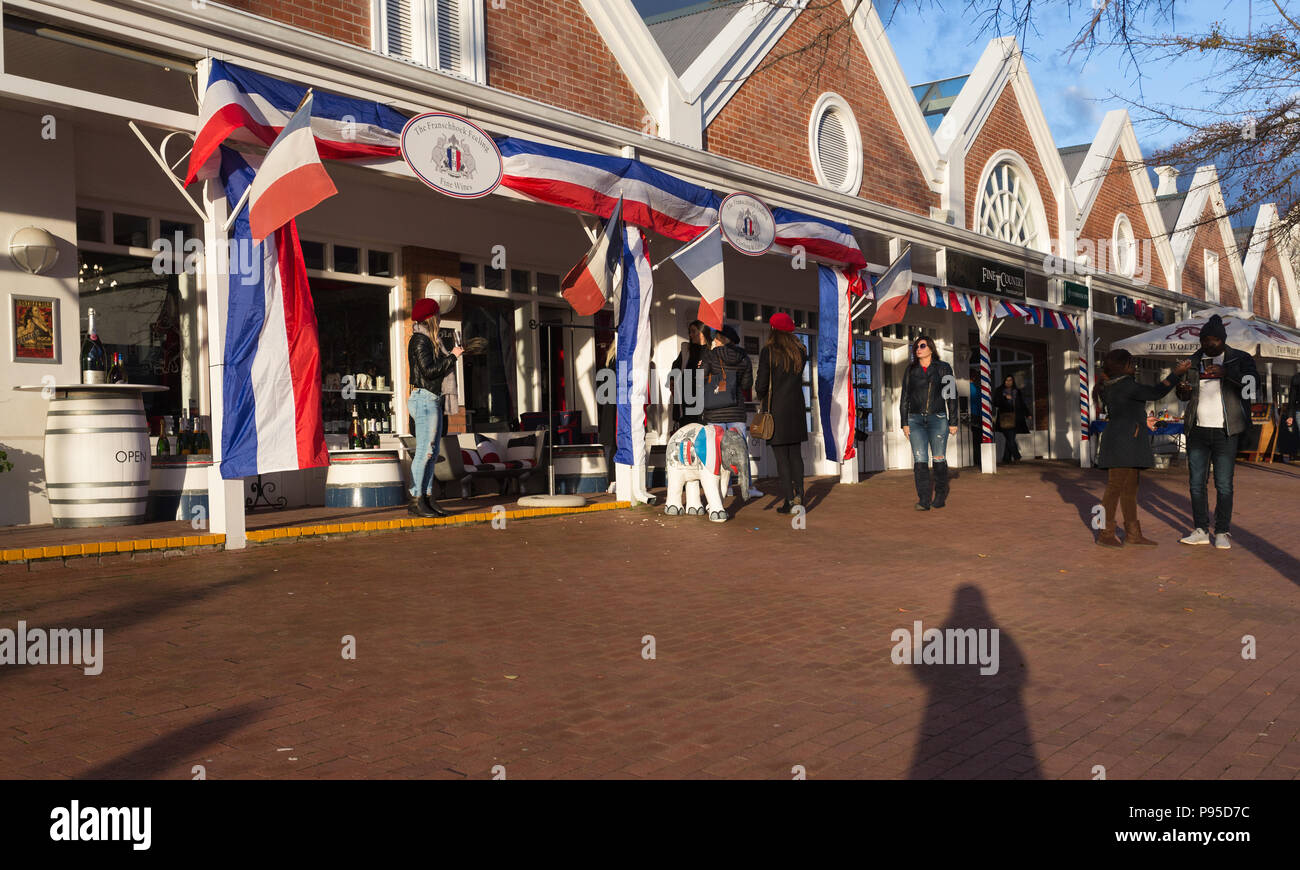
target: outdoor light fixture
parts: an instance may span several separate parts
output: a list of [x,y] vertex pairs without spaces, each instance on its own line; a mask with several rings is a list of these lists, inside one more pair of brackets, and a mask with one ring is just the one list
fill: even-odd
[[444,316],[455,307],[458,295],[448,282],[439,278],[435,278],[426,285],[425,297],[433,300],[438,304],[440,316]]
[[11,238],[9,245],[10,257],[18,267],[29,273],[39,275],[49,271],[58,259],[57,239],[45,230],[31,225],[17,230]]

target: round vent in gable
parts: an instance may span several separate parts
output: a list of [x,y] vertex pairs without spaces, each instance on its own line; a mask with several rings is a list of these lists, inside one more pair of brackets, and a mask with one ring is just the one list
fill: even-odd
[[811,114],[809,133],[809,150],[815,178],[819,184],[838,192],[854,194],[861,185],[863,164],[861,135],[855,116],[845,100],[837,94],[827,92],[819,98]]

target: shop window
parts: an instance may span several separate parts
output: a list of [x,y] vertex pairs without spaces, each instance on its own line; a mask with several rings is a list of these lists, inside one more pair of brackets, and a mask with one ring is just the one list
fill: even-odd
[[488,345],[482,354],[462,356],[464,381],[463,386],[468,423],[475,431],[512,428],[517,418],[513,395],[515,371],[517,367],[513,307],[503,305],[485,304],[480,300],[465,299],[461,330],[463,339],[483,338]]
[[473,288],[481,287],[481,285],[478,275],[478,267],[476,263],[462,261],[460,265],[461,291],[465,292]]
[[83,251],[79,252],[79,308],[83,327],[91,307],[96,311],[96,329],[108,354],[122,353],[128,383],[167,386],[168,391],[142,394],[147,416],[175,415],[197,403],[198,373],[195,368],[196,359],[185,356],[187,348],[195,349],[197,298],[182,299],[178,275],[154,273],[151,258]]
[[377,22],[375,48],[382,53],[436,69],[479,81],[485,81],[485,61],[483,0],[374,0],[373,14]]
[[[386,289],[314,277],[310,282],[316,312],[323,383],[322,400],[326,434],[346,435],[348,431],[354,407],[359,420],[388,421],[392,412],[393,382],[390,369],[389,330],[389,295]],[[346,400],[342,391],[348,375],[352,375],[356,395]]]
[[1036,248],[1040,246],[1041,203],[1028,170],[1022,167],[1018,158],[1013,160],[1008,157],[995,164],[984,178],[977,206],[975,229],[984,235],[1026,247]]
[[501,291],[505,290],[505,271],[484,266],[484,280],[483,287],[488,290]]
[[757,304],[746,302],[742,304],[743,321],[753,322],[758,320],[759,308]]
[[724,300],[724,315],[726,319],[733,320],[740,320],[740,310],[739,303],[734,300]]
[[861,184],[863,166],[861,134],[852,110],[843,98],[833,93],[826,93],[819,98],[813,109],[809,130],[809,149],[815,177],[819,184],[841,193],[855,193]]
[[77,240],[86,242],[103,243],[104,214],[101,210],[77,207],[76,212],[76,226]]
[[511,291],[515,293],[526,294],[530,293],[531,289],[530,273],[525,270],[511,269]]
[[561,279],[558,275],[546,273],[537,273],[536,277],[538,294],[548,296],[561,296]]
[[149,228],[150,222],[148,217],[119,213],[113,213],[113,244],[122,246],[142,248],[150,248]]
[[324,243],[300,240],[300,245],[304,260],[305,267],[310,270],[317,270],[322,271],[326,269],[325,247]]
[[392,253],[385,251],[370,250],[367,254],[367,273],[373,277],[393,277],[392,260]]
[[333,271],[349,274],[360,274],[361,253],[359,248],[355,247],[335,244],[334,246]]
[[775,306],[769,305],[763,305],[761,311],[761,321],[764,323],[768,323],[775,314],[776,310]]

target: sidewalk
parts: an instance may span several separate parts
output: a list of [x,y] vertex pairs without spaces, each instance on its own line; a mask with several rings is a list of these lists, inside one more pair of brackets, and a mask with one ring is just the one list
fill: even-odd
[[[1105,474],[1052,463],[1025,463],[994,475],[960,474],[946,510],[916,513],[910,473],[884,473],[853,487],[813,482],[805,522],[776,514],[770,496],[744,505],[723,525],[643,507],[594,514],[299,543],[154,561],[57,566],[0,566],[0,626],[103,628],[103,673],[93,677],[70,665],[0,665],[0,777],[189,779],[201,764],[208,778],[491,778],[498,764],[509,778],[790,778],[799,765],[809,778],[1096,778],[1281,778],[1300,778],[1300,547],[1294,534],[1300,475],[1288,467],[1238,465],[1232,551],[1178,545],[1188,512],[1185,469],[1143,476],[1143,529],[1160,547],[1110,550],[1093,545],[1089,523]],[[934,628],[999,630],[998,672],[981,677],[978,665],[894,665],[897,634]],[[350,637],[356,660],[340,655]],[[1242,658],[1247,635],[1256,655]]]

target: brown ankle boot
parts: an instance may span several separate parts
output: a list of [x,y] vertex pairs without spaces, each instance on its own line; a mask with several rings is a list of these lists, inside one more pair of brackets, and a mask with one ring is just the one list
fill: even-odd
[[1125,542],[1130,544],[1139,545],[1156,546],[1159,542],[1144,537],[1141,530],[1139,521],[1133,521],[1124,523],[1124,528],[1126,533]]
[[1119,547],[1123,545],[1124,541],[1117,537],[1115,533],[1115,526],[1113,520],[1108,520],[1106,527],[1100,533],[1095,543],[1099,545],[1113,547]]

